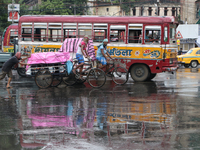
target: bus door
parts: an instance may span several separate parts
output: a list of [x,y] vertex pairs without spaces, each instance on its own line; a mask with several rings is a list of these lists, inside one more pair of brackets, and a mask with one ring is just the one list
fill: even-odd
[[13,56],[18,52],[18,38],[14,38],[13,40],[14,48],[14,53],[12,53],[12,57]]
[[144,59],[162,59],[162,55],[161,40],[161,26],[159,25],[146,25],[145,27],[143,38],[144,36],[144,38],[143,55]]

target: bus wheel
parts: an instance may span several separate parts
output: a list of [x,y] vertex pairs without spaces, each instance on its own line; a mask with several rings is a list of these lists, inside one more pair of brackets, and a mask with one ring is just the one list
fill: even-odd
[[190,64],[192,68],[196,68],[198,66],[198,62],[195,60],[193,60]]
[[26,69],[24,68],[17,68],[17,71],[20,76],[25,77],[26,77]]
[[148,79],[149,76],[150,78],[150,74],[149,70],[146,65],[142,64],[138,64],[134,65],[131,69],[131,73],[130,71],[132,79],[135,81],[140,81],[138,82],[144,81]]

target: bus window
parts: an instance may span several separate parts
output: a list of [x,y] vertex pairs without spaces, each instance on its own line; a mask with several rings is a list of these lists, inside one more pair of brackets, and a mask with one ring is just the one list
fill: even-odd
[[128,43],[142,43],[142,24],[129,24],[129,33],[128,40],[129,38]]
[[78,25],[78,37],[81,38],[82,38],[86,35],[88,35],[91,39],[92,35],[92,24],[88,24],[80,23]]
[[56,42],[61,42],[62,37],[63,38],[61,34],[61,23],[49,23],[48,36],[49,41]]
[[93,27],[94,36],[93,41],[96,42],[102,42],[106,37],[107,39],[107,24],[94,23],[94,29]]
[[34,41],[46,41],[46,37],[47,23],[34,23]]
[[13,44],[14,42],[14,40],[13,39],[18,37],[18,33],[17,29],[15,30],[12,29],[10,32],[10,43]]
[[126,26],[124,25],[111,25],[110,28],[110,42],[121,42],[125,43],[126,37],[125,33],[127,32],[125,32]]
[[25,41],[32,41],[32,37],[31,39],[32,35],[32,23],[22,23],[22,33],[21,37],[22,39],[20,40]]
[[145,38],[145,43],[149,43],[156,44],[160,43],[161,35],[161,26],[146,26],[145,29],[145,34],[144,32],[145,36],[144,35]]
[[163,38],[165,39],[163,39],[165,43],[166,42],[168,41],[168,27],[164,27],[164,34]]
[[63,31],[64,35],[64,39],[62,40],[65,40],[65,38],[76,38],[76,28],[77,24],[75,23],[65,23],[64,22],[63,27],[64,33]]
[[175,24],[171,24],[170,27],[170,43],[173,44],[171,43],[176,44],[176,40],[175,33],[176,25]]

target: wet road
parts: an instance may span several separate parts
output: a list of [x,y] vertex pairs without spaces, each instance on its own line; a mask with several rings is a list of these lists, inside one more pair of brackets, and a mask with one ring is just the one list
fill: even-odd
[[55,150],[83,150],[87,149],[92,150],[128,150],[139,149],[144,150],[187,149],[200,149],[200,91],[200,69],[186,69],[182,68],[173,74],[167,73],[158,74],[151,82],[135,83],[130,79],[126,85],[122,86],[116,86],[110,79],[102,89],[93,89],[87,84],[70,87],[63,84],[56,88],[40,89],[36,86],[33,78],[20,78],[17,74],[14,70],[14,78],[12,82],[13,89],[6,89],[7,79],[0,81],[0,150],[24,150],[28,149]]

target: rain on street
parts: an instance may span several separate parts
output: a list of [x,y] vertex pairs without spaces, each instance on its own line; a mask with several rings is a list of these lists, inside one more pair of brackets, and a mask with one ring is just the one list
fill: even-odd
[[14,77],[11,84],[14,88],[6,89],[7,78],[0,81],[0,150],[19,150],[23,149],[60,150],[78,150],[82,149],[97,150],[131,150],[135,149],[148,150],[177,149],[200,149],[200,145],[199,141],[200,137],[199,131],[200,125],[200,107],[200,68],[185,68],[183,67],[173,74],[169,73],[159,73],[152,81],[146,82],[134,82],[130,77],[128,82],[122,86],[118,86],[109,79],[103,87],[98,89],[90,87],[87,83],[73,86],[67,86],[62,84],[57,87],[52,87],[45,89],[39,89],[35,83],[34,78],[27,78],[19,77],[16,71],[13,71]]

